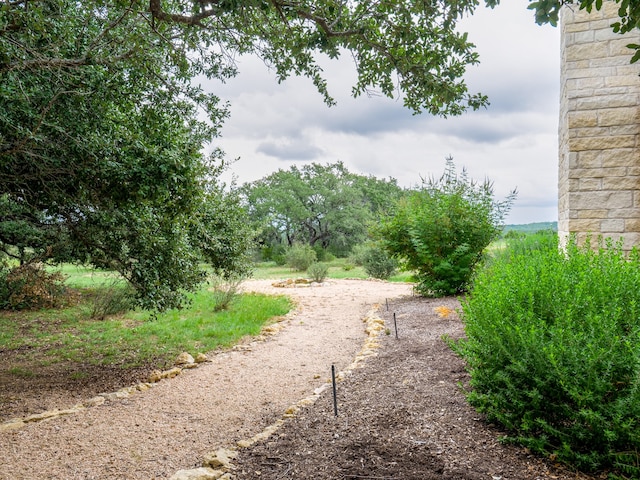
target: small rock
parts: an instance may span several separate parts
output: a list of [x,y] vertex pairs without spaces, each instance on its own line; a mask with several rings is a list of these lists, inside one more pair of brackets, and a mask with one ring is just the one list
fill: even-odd
[[195,362],[194,358],[187,352],[182,352],[176,359],[174,363],[175,365],[179,365],[192,364]]
[[173,378],[181,373],[181,368],[177,367],[172,368],[172,369],[162,372],[162,378]]
[[203,462],[203,466],[212,468],[221,467],[225,469],[232,469],[231,460],[237,456],[237,453],[227,449],[220,449],[206,456]]
[[299,411],[300,410],[298,406],[294,405],[289,407],[288,407],[285,412],[285,416],[289,417],[291,416],[295,416]]
[[88,407],[92,407],[101,405],[105,403],[105,399],[104,396],[96,396],[84,402],[84,406]]
[[210,468],[204,467],[188,470],[180,470],[173,475],[169,480],[217,480],[224,476],[224,472],[219,470],[214,470]]
[[128,398],[132,394],[136,392],[136,387],[126,387],[115,392],[107,393],[103,393],[99,395],[103,396],[107,400],[112,400]]
[[209,361],[209,359],[207,355],[203,353],[198,353],[195,359],[195,362],[198,363],[203,363]]
[[150,374],[149,378],[149,382],[151,383],[155,383],[158,382],[163,378],[162,376],[162,372],[159,370],[155,370]]
[[0,432],[4,432],[19,429],[25,426],[25,422],[21,420],[13,420],[8,422],[0,424]]

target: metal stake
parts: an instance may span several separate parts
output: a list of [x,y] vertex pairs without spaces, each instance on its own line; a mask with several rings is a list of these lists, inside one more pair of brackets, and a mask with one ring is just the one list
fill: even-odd
[[334,412],[334,414],[337,418],[338,414],[337,397],[336,380],[335,371],[335,367],[333,364],[331,367],[332,378],[333,394]]
[[394,311],[393,316],[395,332],[395,336],[397,340],[398,338],[398,332],[396,318],[396,314]]

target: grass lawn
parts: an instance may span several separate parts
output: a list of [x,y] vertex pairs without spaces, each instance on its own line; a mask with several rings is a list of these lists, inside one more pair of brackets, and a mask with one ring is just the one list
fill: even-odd
[[[295,271],[286,266],[279,266],[272,262],[263,262],[257,264],[253,274],[253,278],[260,279],[267,279],[306,278],[306,272],[301,272]],[[349,264],[347,259],[338,258],[330,262],[325,262],[328,266],[328,278],[339,279],[366,279],[368,276],[363,267]],[[412,282],[412,272],[400,272],[390,278],[389,281],[394,282]]]
[[[179,352],[187,351],[193,354],[231,345],[248,335],[257,335],[264,324],[290,311],[291,305],[287,297],[250,294],[236,296],[227,310],[216,312],[214,298],[206,286],[190,297],[191,303],[187,308],[167,311],[152,318],[150,312],[135,310],[102,319],[92,318],[93,298],[110,288],[120,288],[125,284],[114,275],[73,266],[64,266],[61,272],[68,276],[66,284],[81,292],[81,300],[77,305],[59,310],[54,309],[14,312],[0,312],[0,353],[12,356],[9,372],[24,376],[30,369],[65,362],[99,365],[118,365],[126,368],[152,364],[160,368],[170,365]],[[19,365],[30,365],[28,370]]]
[[[216,312],[214,297],[206,286],[190,296],[191,303],[186,309],[166,311],[153,319],[149,311],[132,310],[122,314],[100,318],[92,316],[95,300],[109,291],[123,288],[126,284],[117,274],[70,265],[55,268],[67,277],[66,284],[79,292],[81,300],[77,305],[59,310],[51,309],[15,312],[0,312],[0,358],[12,359],[4,368],[13,375],[26,377],[35,369],[65,362],[77,364],[122,366],[128,368],[152,364],[159,368],[169,366],[180,352],[187,351],[194,354],[232,345],[247,335],[257,335],[264,324],[290,311],[291,305],[286,297],[255,294],[237,295],[227,310]],[[305,277],[306,273],[269,263],[256,265],[254,279],[277,279]],[[368,278],[362,267],[350,266],[344,258],[329,262],[328,278]],[[398,273],[390,281],[411,281],[411,276],[407,273]]]

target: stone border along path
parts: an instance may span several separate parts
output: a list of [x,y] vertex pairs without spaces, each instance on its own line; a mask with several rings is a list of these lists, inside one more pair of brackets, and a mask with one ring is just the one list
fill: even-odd
[[[385,328],[372,305],[412,293],[410,285],[370,281],[339,280],[316,288],[293,288],[286,292],[298,306],[278,323],[266,326],[258,339],[215,354],[209,360],[185,374],[179,373],[198,365],[187,357],[185,365],[155,374],[159,378],[175,378],[166,382],[140,384],[108,394],[103,394],[71,409],[48,412],[9,422],[13,425],[0,430],[0,449],[3,459],[0,469],[0,479],[23,479],[42,478],[70,480],[95,478],[124,479],[168,478],[174,472],[170,480],[232,479],[235,450],[266,438],[303,407],[315,401],[330,383],[317,387],[318,379],[327,376],[330,365],[335,363],[341,379],[371,355],[376,355],[377,338]],[[247,290],[281,294],[283,290],[274,288],[269,281],[250,281]],[[204,466],[189,470],[177,470],[183,466],[199,464]],[[367,337],[363,337],[361,320],[365,322]],[[304,399],[291,405],[295,397]],[[227,447],[211,452],[217,446]]]
[[[234,480],[233,471],[233,459],[237,456],[235,448],[229,449],[222,448],[204,457],[203,466],[199,468],[180,470],[168,480]],[[378,338],[385,329],[385,322],[377,313],[381,304],[376,304],[362,320],[366,324],[365,331],[367,335],[364,345],[352,363],[346,369],[336,373],[336,382],[342,382],[350,372],[359,367],[370,357],[375,356],[380,345]],[[282,417],[272,424],[268,426],[261,432],[246,440],[237,441],[237,447],[247,448],[258,442],[268,439],[272,435],[283,425],[287,418],[293,417],[303,408],[314,403],[326,389],[331,388],[332,384],[327,382],[313,391],[312,395],[301,400],[287,409]]]

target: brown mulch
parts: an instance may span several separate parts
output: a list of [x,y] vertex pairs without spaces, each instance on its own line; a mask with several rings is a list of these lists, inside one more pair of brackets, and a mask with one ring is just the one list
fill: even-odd
[[[378,356],[368,360],[365,366],[352,372],[337,388],[338,416],[334,415],[332,389],[326,390],[317,402],[303,410],[266,441],[242,450],[236,462],[238,479],[300,479],[495,480],[590,479],[601,478],[573,472],[516,446],[503,444],[498,440],[504,433],[486,421],[466,403],[462,389],[469,379],[462,360],[454,354],[442,339],[443,335],[459,339],[464,331],[456,313],[446,316],[449,311],[459,309],[459,304],[456,298],[440,299],[410,298],[396,301],[383,311],[388,333],[382,337]],[[393,318],[395,312],[398,332],[396,340]]]

